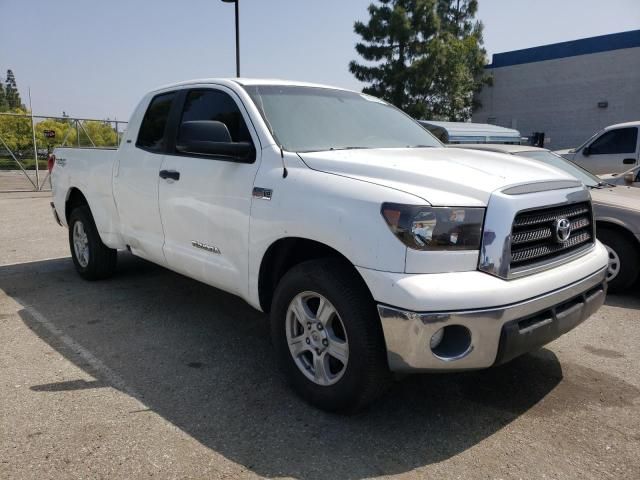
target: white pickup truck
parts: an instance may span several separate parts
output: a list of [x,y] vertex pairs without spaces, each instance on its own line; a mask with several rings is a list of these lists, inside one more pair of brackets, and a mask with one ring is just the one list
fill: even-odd
[[527,159],[486,152],[446,149],[412,118],[377,98],[337,88],[281,81],[209,79],[176,84],[148,93],[138,105],[117,150],[56,148],[52,175],[55,218],[68,228],[72,259],[79,274],[90,281],[112,275],[120,249],[244,298],[254,308],[270,313],[273,346],[287,378],[301,396],[325,410],[352,411],[369,404],[385,387],[393,372],[467,370],[497,365],[546,344],[581,323],[602,305],[606,291],[607,251],[595,238],[590,195],[583,185],[556,168]]

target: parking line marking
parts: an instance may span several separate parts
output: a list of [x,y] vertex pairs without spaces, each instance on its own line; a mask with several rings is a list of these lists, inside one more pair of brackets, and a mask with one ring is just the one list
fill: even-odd
[[33,307],[26,304],[19,298],[13,297],[14,301],[18,303],[28,315],[36,321],[61,342],[66,347],[80,357],[85,362],[91,366],[94,371],[100,375],[99,380],[103,380],[109,385],[125,393],[133,398],[143,410],[149,408],[139,400],[140,397],[135,390],[128,386],[126,384],[122,378],[84,347],[62,331],[37,310]]

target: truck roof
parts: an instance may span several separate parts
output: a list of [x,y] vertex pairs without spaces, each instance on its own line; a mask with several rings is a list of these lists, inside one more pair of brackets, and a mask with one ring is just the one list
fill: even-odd
[[604,128],[604,130],[608,130],[616,128],[640,126],[640,121],[632,121],[630,122],[620,123],[611,125]]
[[324,88],[338,90],[348,90],[342,88],[326,85],[306,82],[277,79],[243,78],[203,78],[184,81],[166,85],[153,89],[152,92],[169,89],[173,87],[177,87],[196,84],[205,84],[209,83],[214,84],[230,86],[239,85],[245,86],[264,85],[271,85],[294,86]]

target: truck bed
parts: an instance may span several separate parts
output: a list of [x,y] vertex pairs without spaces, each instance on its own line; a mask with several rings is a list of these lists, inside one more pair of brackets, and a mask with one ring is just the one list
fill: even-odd
[[62,223],[67,226],[67,221],[65,213],[65,203],[70,192],[73,187],[77,188],[85,195],[96,223],[108,226],[107,230],[102,233],[104,244],[111,244],[110,237],[117,234],[117,223],[114,224],[113,219],[118,217],[113,195],[112,178],[118,152],[116,148],[87,148],[61,147],[54,150],[56,161],[52,173],[53,197],[55,206]]

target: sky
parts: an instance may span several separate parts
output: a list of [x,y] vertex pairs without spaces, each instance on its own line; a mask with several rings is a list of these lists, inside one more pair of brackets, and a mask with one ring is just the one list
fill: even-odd
[[[13,68],[23,100],[27,104],[27,87],[31,89],[34,114],[59,115],[64,111],[71,116],[127,120],[142,95],[155,87],[187,79],[213,77],[231,77],[235,75],[234,6],[218,0],[0,0],[0,71],[3,79],[7,68]],[[353,31],[353,21],[367,19],[367,7],[372,0],[240,0],[241,76],[278,78],[316,82],[360,90],[362,86],[348,71],[348,62],[356,57],[354,46],[359,39]],[[478,19],[484,23],[485,49],[490,54],[611,33],[640,29],[640,0],[479,0]]]

